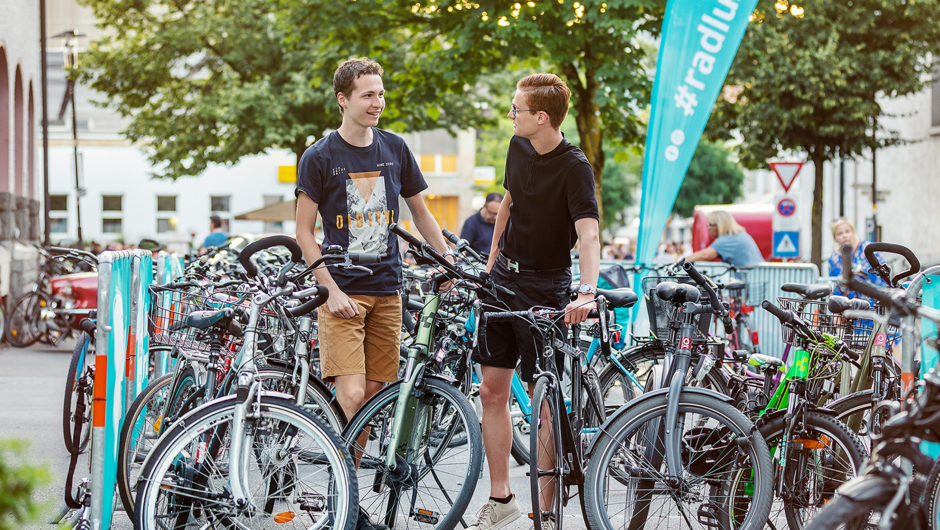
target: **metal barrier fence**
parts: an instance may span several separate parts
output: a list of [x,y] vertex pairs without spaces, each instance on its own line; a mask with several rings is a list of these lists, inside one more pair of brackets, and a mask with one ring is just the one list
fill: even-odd
[[[759,332],[761,352],[776,357],[782,357],[784,349],[783,337],[779,321],[769,313],[760,308],[760,302],[765,299],[775,302],[777,297],[784,294],[780,288],[784,283],[816,283],[820,281],[819,271],[815,265],[799,263],[765,263],[747,270],[747,282],[751,291],[747,301],[756,306],[751,319],[752,327]],[[645,303],[642,294],[638,292],[641,296],[636,308],[636,316],[630,327],[632,334],[643,337],[648,333],[649,325]],[[721,277],[729,265],[717,262],[696,262],[694,266],[704,273],[713,277]],[[635,263],[631,261],[602,260],[599,268],[602,272],[618,265],[631,268]],[[573,265],[573,275],[578,278],[579,272],[578,263],[576,259]],[[635,288],[633,284],[634,280],[632,273],[629,277],[630,287]],[[729,277],[727,272],[722,277]]]

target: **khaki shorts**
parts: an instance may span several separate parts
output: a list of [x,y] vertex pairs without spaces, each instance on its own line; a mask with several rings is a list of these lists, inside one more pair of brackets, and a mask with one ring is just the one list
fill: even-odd
[[401,299],[398,295],[384,296],[350,295],[351,299],[359,305],[359,315],[349,319],[338,318],[331,315],[325,304],[318,309],[321,372],[323,380],[329,382],[336,376],[344,375],[365,374],[368,381],[391,382],[398,380],[402,318]]

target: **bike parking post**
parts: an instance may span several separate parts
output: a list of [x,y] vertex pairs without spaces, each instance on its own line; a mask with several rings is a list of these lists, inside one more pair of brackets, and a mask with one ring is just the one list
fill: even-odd
[[132,400],[138,383],[143,382],[146,372],[140,365],[146,366],[146,332],[142,319],[146,313],[147,301],[144,295],[147,286],[152,280],[152,260],[149,251],[132,250],[102,253],[99,258],[95,374],[93,408],[90,490],[91,498],[90,520],[94,528],[110,528],[114,506],[114,491],[117,469],[117,442],[125,410],[124,399]]

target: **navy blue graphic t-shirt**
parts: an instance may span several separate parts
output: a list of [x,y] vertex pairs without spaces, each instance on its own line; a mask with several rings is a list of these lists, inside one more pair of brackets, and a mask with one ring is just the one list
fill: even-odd
[[372,270],[373,274],[330,267],[329,271],[340,289],[347,294],[382,296],[395,294],[402,288],[401,271],[402,265],[397,236],[391,235],[388,226],[399,219],[398,197],[412,197],[428,187],[409,148],[401,137],[377,128],[373,128],[373,143],[365,148],[349,145],[336,130],[310,146],[301,158],[295,195],[304,192],[317,204],[324,231],[324,248],[330,245],[338,245],[352,253],[369,253],[384,254],[382,261],[376,264],[364,265]]

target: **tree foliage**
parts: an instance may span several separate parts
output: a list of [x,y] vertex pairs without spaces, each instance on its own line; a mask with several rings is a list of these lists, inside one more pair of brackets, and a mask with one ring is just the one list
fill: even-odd
[[49,480],[49,474],[44,468],[22,463],[25,452],[25,443],[12,440],[0,440],[0,530],[11,530],[23,528],[36,519],[40,507],[32,498],[37,489]]
[[673,212],[682,217],[691,217],[696,206],[702,204],[729,204],[743,195],[744,172],[738,163],[732,159],[732,152],[719,143],[701,141],[696,149],[674,205]]
[[[394,73],[386,78],[388,107],[381,126],[397,131],[474,126],[485,120],[475,110],[475,97],[449,98],[445,95],[408,106],[398,104],[402,98],[399,74],[408,60],[408,35],[394,27],[374,42],[357,39],[338,41],[312,32],[300,38],[293,25],[303,16],[308,27],[323,26],[331,19],[312,16],[292,3],[273,0],[79,0],[92,9],[105,33],[82,57],[81,79],[106,97],[101,103],[132,119],[125,134],[128,139],[142,143],[159,176],[173,178],[200,174],[211,163],[230,164],[247,155],[261,153],[271,147],[289,149],[299,157],[310,141],[342,123],[332,90],[332,74],[341,61],[351,57],[379,53],[386,69]],[[367,20],[334,21],[353,29],[367,30]],[[406,102],[421,100],[426,94],[413,94]]]
[[823,0],[797,5],[784,0],[760,0],[727,79],[724,96],[720,99],[708,128],[713,137],[727,137],[728,131],[737,130],[744,139],[740,149],[741,161],[750,168],[765,167],[766,161],[787,152],[803,152],[816,166],[812,230],[812,262],[821,263],[823,176],[823,163],[838,157],[856,157],[870,150],[905,142],[896,131],[884,129],[881,99],[901,97],[921,91],[931,78],[927,54],[940,51],[940,2],[933,0]]
[[[463,95],[479,91],[492,75],[518,66],[553,72],[565,79],[572,92],[572,108],[582,148],[593,167],[600,200],[605,156],[603,149],[605,138],[629,145],[642,139],[642,126],[637,120],[637,107],[647,105],[651,86],[652,46],[647,42],[659,32],[665,0],[548,0],[513,3],[491,0],[378,0],[321,4],[323,0],[281,0],[302,6],[295,11],[311,13],[297,21],[296,34],[301,40],[328,33],[331,39],[372,41],[392,27],[408,33],[409,61],[399,75],[407,93],[424,94],[430,103],[445,94]],[[483,109],[493,107],[497,116],[509,109],[512,87],[506,92],[488,90],[489,103],[481,103]],[[354,24],[322,23],[326,20],[358,21]],[[365,18],[366,29],[358,32],[359,20]],[[442,116],[452,111],[442,106]]]

